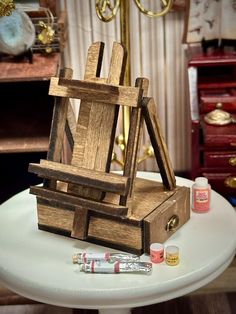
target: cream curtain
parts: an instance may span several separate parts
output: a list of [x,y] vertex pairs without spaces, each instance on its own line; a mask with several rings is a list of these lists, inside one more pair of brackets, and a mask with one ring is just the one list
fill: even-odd
[[[181,43],[183,34],[184,12],[171,12],[167,16],[160,18],[150,18],[140,13],[133,0],[126,0],[130,2],[131,65],[132,86],[136,78],[141,76],[146,77],[150,80],[149,96],[155,97],[159,117],[164,137],[167,144],[171,159],[175,172],[181,172],[186,171],[189,167],[189,119],[187,77],[186,60],[184,47]],[[119,11],[117,17],[109,23],[101,22],[96,15],[95,6],[95,0],[61,0],[61,8],[66,10],[68,15],[68,44],[65,51],[65,65],[72,68],[74,72],[74,78],[82,80],[85,67],[87,50],[91,43],[97,41],[101,41],[105,42],[104,62],[102,71],[102,75],[106,75],[113,41],[120,41],[120,34]],[[139,165],[139,169],[153,171],[157,170],[156,162],[152,157],[143,162]],[[141,148],[141,155],[150,143],[148,134],[144,132]],[[75,104],[75,112],[78,113],[79,104]],[[121,122],[118,133],[122,133]],[[115,151],[119,152],[119,147],[115,147]],[[114,164],[113,169],[119,169]]]

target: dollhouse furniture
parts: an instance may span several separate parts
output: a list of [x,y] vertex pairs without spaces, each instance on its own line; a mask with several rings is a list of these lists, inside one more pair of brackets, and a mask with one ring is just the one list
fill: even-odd
[[[78,265],[72,263],[72,254],[82,251],[106,252],[107,248],[82,241],[42,231],[37,228],[36,200],[34,196],[29,194],[29,190],[24,190],[0,206],[0,280],[3,285],[15,292],[31,299],[49,304],[73,308],[98,309],[100,314],[129,314],[131,308],[146,305],[153,304],[171,299],[187,294],[205,285],[214,279],[226,269],[235,256],[236,248],[235,230],[236,226],[236,214],[234,209],[226,199],[214,191],[212,193],[212,201],[211,210],[205,214],[191,213],[191,218],[182,228],[177,231],[166,241],[164,245],[177,245],[180,249],[180,264],[176,266],[167,266],[164,262],[160,264],[153,264],[153,270],[151,275],[131,274],[88,274],[79,271]],[[160,175],[156,173],[142,172],[138,176],[146,179],[162,181]],[[178,186],[192,187],[193,181],[176,177]],[[141,256],[141,260],[149,260],[149,256],[145,254]]]
[[[28,1],[22,1],[14,4],[21,7],[19,10],[15,10],[13,14],[20,14],[24,15],[25,19],[29,20],[32,27],[28,27],[22,29],[22,19],[16,18],[12,28],[7,27],[10,22],[6,20],[5,28],[9,33],[9,38],[7,42],[12,49],[16,40],[16,50],[11,53],[4,50],[0,52],[0,94],[2,99],[0,113],[0,171],[2,180],[0,184],[1,193],[0,196],[0,203],[16,193],[26,188],[31,184],[36,184],[42,181],[35,178],[28,173],[28,162],[36,162],[41,158],[45,158],[48,147],[50,129],[53,107],[53,97],[48,95],[49,81],[51,76],[57,75],[61,64],[66,35],[66,12],[60,12],[55,1],[43,1],[39,0],[29,5]],[[41,24],[50,26],[54,32],[54,39],[49,43],[43,43],[38,39],[38,35],[42,32]],[[29,31],[35,33],[31,35],[36,39],[33,45],[27,50],[20,52],[18,49],[19,43],[18,36],[24,40]],[[14,33],[17,28],[17,22],[19,22],[21,31]],[[46,29],[43,29],[43,34],[47,34]],[[2,39],[7,37],[5,33]],[[5,3],[1,3],[2,8]],[[7,18],[11,19],[12,15]]]
[[58,73],[60,62],[60,54],[56,53],[48,57],[38,54],[34,54],[34,61],[31,65],[28,61],[19,61],[11,59],[5,59],[0,62],[0,86],[1,96],[4,100],[4,106],[1,106],[1,119],[0,153],[12,153],[47,152],[49,137],[53,105],[53,98],[48,95],[50,77]]
[[[192,52],[190,55],[188,63],[188,72],[190,95],[191,127],[191,154],[192,158],[191,173],[191,179],[201,176],[207,177],[213,189],[214,189],[225,197],[229,199],[236,196],[236,125],[234,121],[236,112],[236,54],[229,54],[221,52],[217,52],[206,54]],[[220,125],[213,125],[206,122],[205,117],[216,110],[222,110],[227,114],[229,114],[233,117],[231,123]]]
[[29,176],[28,169],[28,162],[36,162],[41,158],[45,158],[48,147],[50,129],[53,107],[53,97],[48,95],[49,82],[52,75],[57,75],[60,65],[60,54],[56,53],[50,56],[46,56],[39,54],[35,54],[33,63],[31,64],[26,60],[16,60],[11,57],[2,59],[0,63],[0,92],[2,99],[0,113],[0,170],[2,180],[0,184],[1,190],[0,199],[0,203],[20,191],[32,184],[37,184],[42,181]]
[[[77,80],[72,78],[72,69],[64,68],[58,77],[52,77],[50,83],[49,94],[55,97],[55,101],[47,159],[41,159],[39,164],[29,163],[29,171],[36,174],[44,179],[43,187],[31,186],[30,192],[36,196],[39,229],[61,234],[87,241],[138,254],[145,252],[149,253],[150,244],[154,242],[163,242],[188,221],[190,214],[189,208],[190,192],[188,188],[176,186],[174,173],[161,130],[154,99],[146,96],[148,87],[148,78],[137,78],[134,86],[128,86],[122,85],[124,75],[125,49],[121,44],[114,42],[110,61],[108,77],[99,77],[103,59],[104,42],[94,42],[88,49],[84,80]],[[155,182],[136,178],[140,140],[143,122],[146,125],[163,182],[160,186]],[[122,106],[130,107],[131,112],[128,141],[124,164],[123,174],[115,174],[110,171],[111,162],[117,123],[118,113]],[[67,112],[70,100],[74,98],[81,100],[78,118],[72,140],[72,157],[70,162],[66,164],[61,159],[61,154],[66,131]]]

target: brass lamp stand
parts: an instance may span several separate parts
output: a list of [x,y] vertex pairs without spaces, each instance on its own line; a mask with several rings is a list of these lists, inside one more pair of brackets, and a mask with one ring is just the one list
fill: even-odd
[[[131,85],[131,72],[130,49],[130,0],[96,0],[96,12],[99,19],[104,22],[109,22],[114,19],[120,7],[120,28],[121,44],[126,48],[127,54],[127,60],[125,72],[125,77],[124,81],[125,85]],[[116,139],[116,143],[120,148],[123,154],[123,158],[125,155],[125,151],[128,137],[130,118],[130,108],[124,106],[122,113],[123,130],[123,134],[120,134]],[[161,4],[161,8],[159,12],[154,12],[147,9],[142,5],[141,0],[134,0],[136,5],[141,12],[149,17],[159,17],[164,15],[169,12],[173,4],[174,0],[158,0]],[[144,155],[140,158],[139,162],[143,161],[150,157],[154,156],[153,148],[150,146],[144,150]],[[125,165],[123,161],[118,159],[116,154],[114,152],[113,157],[113,161],[121,166]]]

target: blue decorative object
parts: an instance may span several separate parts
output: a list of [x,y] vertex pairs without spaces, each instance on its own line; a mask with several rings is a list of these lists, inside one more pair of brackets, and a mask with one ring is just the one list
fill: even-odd
[[33,45],[35,41],[35,29],[33,24],[31,20],[25,12],[18,10],[14,10],[10,16],[5,16],[0,18],[0,52],[12,55],[18,55],[23,53],[29,49]]

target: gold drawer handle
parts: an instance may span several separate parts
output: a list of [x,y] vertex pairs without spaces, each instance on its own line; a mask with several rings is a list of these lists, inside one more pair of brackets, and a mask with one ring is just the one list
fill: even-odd
[[178,227],[179,223],[179,217],[176,215],[172,215],[174,216],[171,216],[167,222],[166,226],[165,228],[167,232],[172,231],[173,231]]
[[223,108],[223,104],[220,102],[216,104],[216,108],[218,109],[222,109]]
[[229,164],[232,166],[236,166],[236,157],[231,157],[229,160]]
[[224,182],[225,186],[232,188],[236,188],[236,177],[229,177],[227,178],[226,178]]

